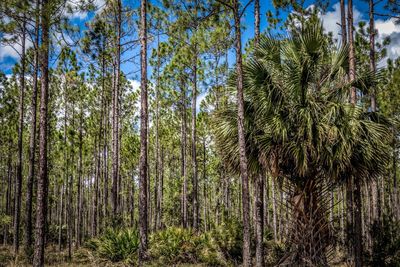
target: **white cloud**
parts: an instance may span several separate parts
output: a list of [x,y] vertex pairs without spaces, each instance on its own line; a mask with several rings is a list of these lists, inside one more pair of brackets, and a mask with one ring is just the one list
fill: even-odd
[[395,32],[400,32],[400,25],[396,25],[395,20],[396,19],[389,19],[385,21],[383,20],[376,20],[375,23],[376,30],[377,28],[380,35],[389,35]]
[[130,88],[131,92],[134,92],[139,90],[140,88],[140,81],[136,80],[128,79],[129,85],[130,83]]
[[[88,14],[88,12],[84,11],[80,11],[79,8],[78,4],[73,0],[68,0],[67,3],[68,6],[72,9],[72,13],[70,13],[64,14],[71,19],[76,19],[83,20],[87,18]],[[101,11],[105,6],[106,2],[106,0],[94,0],[93,3],[94,4],[96,9],[95,11],[96,13]]]
[[197,96],[196,103],[196,112],[198,113],[200,110],[200,106],[203,100],[205,100],[206,96],[207,98],[208,93],[207,91],[203,93],[201,93],[201,94]]
[[[380,42],[386,37],[390,37],[391,41],[390,45],[387,47],[388,57],[393,59],[400,56],[400,25],[396,25],[394,19],[390,19],[386,20],[375,20],[375,26],[378,31],[377,41]],[[341,37],[340,34],[341,30],[340,25],[341,18],[340,7],[340,3],[337,3],[332,6],[333,10],[325,13],[320,16],[323,22],[324,29],[328,32],[332,32],[333,38],[340,41]],[[368,19],[366,16],[364,19],[362,14],[355,6],[353,11],[354,17],[354,25],[357,30],[358,26],[358,23],[363,20],[368,23]],[[385,59],[380,62],[380,66],[384,66],[386,63]],[[347,13],[347,6],[345,9]]]
[[[22,39],[23,38],[19,37],[17,43],[16,43],[9,45],[4,44],[0,45],[0,61],[2,61],[6,58],[9,57],[15,60],[19,60],[20,56],[20,54],[22,51],[21,43]],[[32,41],[28,38],[26,38],[25,43],[25,50],[33,46],[33,45]],[[3,38],[8,39],[12,36],[5,34],[4,33]]]
[[[325,13],[320,16],[323,22],[323,25],[326,32],[332,32],[334,40],[335,39],[340,40],[341,38],[340,34],[341,30],[340,24],[341,20],[340,4],[339,2],[335,4],[334,4],[332,8],[334,9]],[[358,23],[362,20],[362,15],[360,11],[355,8],[353,10],[353,14],[354,18],[353,21],[353,25],[357,27]],[[347,5],[345,8],[346,12],[347,10]]]

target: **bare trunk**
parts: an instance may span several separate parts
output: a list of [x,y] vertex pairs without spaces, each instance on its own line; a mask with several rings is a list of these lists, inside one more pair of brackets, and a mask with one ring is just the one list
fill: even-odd
[[[354,81],[355,79],[356,72],[355,59],[355,47],[354,43],[353,24],[353,4],[352,0],[348,0],[348,28],[349,50],[349,74],[350,82]],[[357,100],[357,94],[356,89],[357,88],[353,87],[350,90],[350,102],[354,105],[356,104]]]
[[340,4],[341,20],[341,31],[342,41],[342,45],[346,45],[347,43],[347,32],[346,25],[347,25],[346,21],[345,4],[345,0],[340,0]]
[[263,201],[264,191],[264,185],[265,175],[263,171],[257,176],[255,181],[256,185],[256,203],[255,207],[256,211],[256,267],[264,267],[264,246],[263,242],[264,232],[264,205]]
[[23,132],[24,110],[24,105],[25,83],[25,50],[26,28],[26,22],[25,15],[23,15],[21,43],[21,62],[20,85],[19,114],[18,137],[18,156],[16,178],[16,186],[14,220],[14,254],[17,255],[19,250],[20,234],[20,223],[21,211],[22,189],[22,170],[23,164],[22,160],[23,148]]
[[[375,54],[375,31],[374,10],[374,2],[373,0],[369,0],[369,24],[370,30],[369,28],[370,46],[370,68],[371,72],[375,73],[376,69]],[[376,112],[376,106],[375,91],[373,86],[371,94],[371,110],[372,112]]]
[[141,12],[140,17],[140,32],[141,54],[141,108],[140,121],[141,125],[140,130],[140,158],[139,167],[140,171],[139,196],[139,235],[140,239],[139,250],[139,260],[140,262],[146,259],[147,255],[148,239],[148,221],[147,206],[148,202],[147,195],[147,180],[148,176],[147,163],[147,142],[148,120],[148,103],[147,80],[147,22],[146,18],[147,12],[146,10],[147,0],[141,0],[141,4],[140,8]]
[[82,187],[83,159],[83,108],[81,104],[80,124],[79,131],[79,153],[78,171],[77,190],[77,212],[76,233],[76,245],[78,249],[81,245],[82,241],[82,208],[83,210],[82,203],[83,205],[82,198]]
[[118,158],[118,148],[119,136],[118,132],[119,124],[119,110],[119,100],[120,78],[120,72],[121,40],[122,8],[121,0],[117,0],[117,12],[116,16],[117,30],[117,36],[116,45],[117,49],[116,51],[115,74],[115,78],[113,94],[112,121],[112,134],[113,138],[112,143],[112,210],[114,218],[118,216],[118,181],[119,179],[118,174],[119,170],[118,169],[119,165]]
[[[192,126],[191,124],[192,130],[192,158],[193,178],[192,176],[193,190],[192,202],[193,208],[193,229],[198,230],[199,207],[198,198],[198,173],[196,149],[196,140],[197,142],[196,133],[196,111],[197,89],[197,56],[196,54],[194,59],[193,80],[192,104]],[[195,54],[198,51],[194,51]]]
[[254,3],[254,12],[255,34],[255,47],[258,45],[260,37],[260,2],[259,0],[255,0]]

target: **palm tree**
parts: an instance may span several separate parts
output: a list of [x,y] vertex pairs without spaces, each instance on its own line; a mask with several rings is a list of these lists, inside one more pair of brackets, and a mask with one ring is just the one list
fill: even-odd
[[[385,154],[388,144],[383,140],[389,140],[388,124],[383,119],[364,112],[362,107],[354,106],[347,102],[349,90],[352,86],[365,91],[370,85],[364,77],[358,77],[350,83],[344,79],[348,66],[348,48],[345,46],[332,50],[323,31],[322,24],[315,18],[303,24],[303,28],[292,32],[289,38],[261,37],[258,48],[246,63],[244,68],[245,124],[249,170],[257,171],[256,162],[263,163],[273,176],[279,176],[287,180],[292,222],[290,234],[287,238],[288,250],[281,263],[321,265],[328,265],[333,232],[328,218],[330,189],[338,183],[354,177],[363,181],[381,174],[389,157]],[[234,112],[229,106],[216,114],[216,140],[223,154],[234,166],[238,165],[238,149]],[[235,86],[230,82],[229,87]]]

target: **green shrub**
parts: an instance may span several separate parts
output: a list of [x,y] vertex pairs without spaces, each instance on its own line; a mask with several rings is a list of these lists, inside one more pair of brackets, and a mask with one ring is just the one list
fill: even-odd
[[137,231],[130,229],[125,229],[119,230],[107,229],[104,235],[96,239],[92,239],[85,244],[86,247],[92,250],[100,257],[115,262],[122,261],[134,264],[139,245],[139,239]]

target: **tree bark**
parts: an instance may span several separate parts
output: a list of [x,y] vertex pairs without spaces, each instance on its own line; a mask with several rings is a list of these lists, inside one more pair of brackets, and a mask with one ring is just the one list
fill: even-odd
[[345,4],[345,0],[340,0],[340,4],[341,18],[341,31],[342,41],[342,45],[346,45],[347,43],[347,32],[346,25],[347,25],[346,21]]
[[[355,58],[355,47],[354,43],[353,24],[353,4],[352,0],[348,0],[348,30],[349,52],[349,74],[350,82],[354,81],[356,73]],[[350,92],[350,102],[354,105],[356,104],[357,100],[357,94],[356,89],[355,87],[351,87]]]
[[147,22],[146,18],[147,12],[147,0],[141,0],[140,11],[140,23],[141,63],[141,106],[140,121],[141,125],[140,130],[140,158],[139,167],[140,171],[139,196],[139,235],[140,239],[139,250],[139,260],[140,262],[146,259],[148,243],[148,221],[147,206],[148,202],[147,197],[147,180],[148,176],[147,163],[147,143],[148,121],[148,103],[147,80]]
[[260,2],[259,0],[255,0],[254,3],[254,12],[255,34],[255,43],[254,41],[255,47],[257,47],[259,42],[260,36]]
[[50,11],[50,5],[48,0],[42,0],[41,23],[41,41],[40,62],[41,84],[40,112],[39,143],[39,174],[37,184],[36,226],[35,229],[35,247],[33,263],[33,267],[40,267],[44,266],[44,258],[45,238],[46,226],[48,183],[47,160],[47,127],[48,121],[47,117],[48,103],[49,74],[48,70],[49,52],[49,35]]

